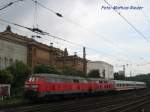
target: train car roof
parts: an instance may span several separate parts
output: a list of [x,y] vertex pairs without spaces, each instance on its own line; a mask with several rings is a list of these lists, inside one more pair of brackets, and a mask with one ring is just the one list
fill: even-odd
[[132,83],[141,84],[145,84],[145,82],[134,81],[130,81],[118,80],[112,80],[116,83],[128,83],[132,84],[130,83],[134,84]]
[[42,73],[38,73],[40,74],[33,74],[32,77],[35,76],[40,76],[49,77],[58,78],[62,78],[73,79],[86,80],[86,78],[79,77],[75,76],[68,76],[64,75],[52,74]]
[[112,80],[100,78],[87,78],[88,80],[99,81],[110,81]]

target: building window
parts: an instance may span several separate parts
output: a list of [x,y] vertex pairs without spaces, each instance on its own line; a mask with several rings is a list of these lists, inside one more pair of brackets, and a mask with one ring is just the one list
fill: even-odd
[[102,73],[104,78],[105,78],[105,68]]
[[13,59],[11,57],[9,60],[9,65],[12,65],[13,63]]
[[36,56],[36,48],[34,48],[33,51],[34,56]]
[[4,61],[4,68],[8,67],[7,66],[7,58],[5,56]]
[[0,56],[0,71],[2,68],[2,58]]

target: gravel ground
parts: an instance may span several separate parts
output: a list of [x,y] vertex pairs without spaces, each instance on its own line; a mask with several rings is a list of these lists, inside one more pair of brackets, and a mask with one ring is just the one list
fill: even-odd
[[141,107],[139,107],[141,108],[135,111],[136,112],[150,112],[150,103],[145,105]]

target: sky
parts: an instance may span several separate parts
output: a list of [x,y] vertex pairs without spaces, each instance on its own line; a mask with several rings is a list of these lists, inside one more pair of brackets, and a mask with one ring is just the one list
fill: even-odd
[[[0,11],[0,18],[25,26],[31,27],[32,28],[38,26],[38,28],[51,34],[75,43],[82,45],[81,46],[77,45],[70,44],[61,40],[55,39],[51,37],[44,36],[40,39],[34,38],[38,41],[48,45],[53,42],[55,47],[62,49],[67,47],[70,54],[77,52],[77,56],[78,55],[82,57],[82,46],[86,47],[86,54],[88,60],[99,61],[106,61],[114,66],[114,71],[122,70],[123,69],[122,65],[126,65],[126,75],[131,75],[129,74],[136,75],[142,73],[150,73],[150,28],[149,30],[150,22],[150,13],[148,13],[150,9],[150,1],[146,0],[106,0],[113,6],[124,6],[128,7],[133,6],[139,6],[144,7],[140,10],[122,10],[116,10],[131,23],[134,27],[140,31],[144,37],[138,33],[121,17],[112,9],[102,9],[102,6],[107,7],[108,5],[102,0],[36,0],[41,4],[50,9],[63,15],[62,19],[52,12],[32,2],[32,0],[25,0],[21,2],[18,2],[7,8]],[[12,26],[12,31],[21,35],[24,35],[30,37],[35,34],[25,29],[8,24]],[[0,8],[9,3],[16,0],[0,0]],[[8,23],[0,21],[0,32],[4,31]]]

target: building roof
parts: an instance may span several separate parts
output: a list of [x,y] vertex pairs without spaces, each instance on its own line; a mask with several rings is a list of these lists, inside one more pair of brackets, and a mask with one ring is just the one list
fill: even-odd
[[16,33],[13,33],[10,26],[7,26],[6,30],[4,32],[0,32],[0,39],[6,40],[9,41],[20,44],[28,46],[26,45],[35,45],[37,47],[41,48],[45,50],[51,50],[63,53],[64,51],[58,48],[57,48],[50,46],[47,45],[39,42],[35,40],[32,38],[28,38],[27,36],[23,36]]
[[112,66],[114,66],[104,61],[88,61],[88,63],[93,63],[106,64]]

